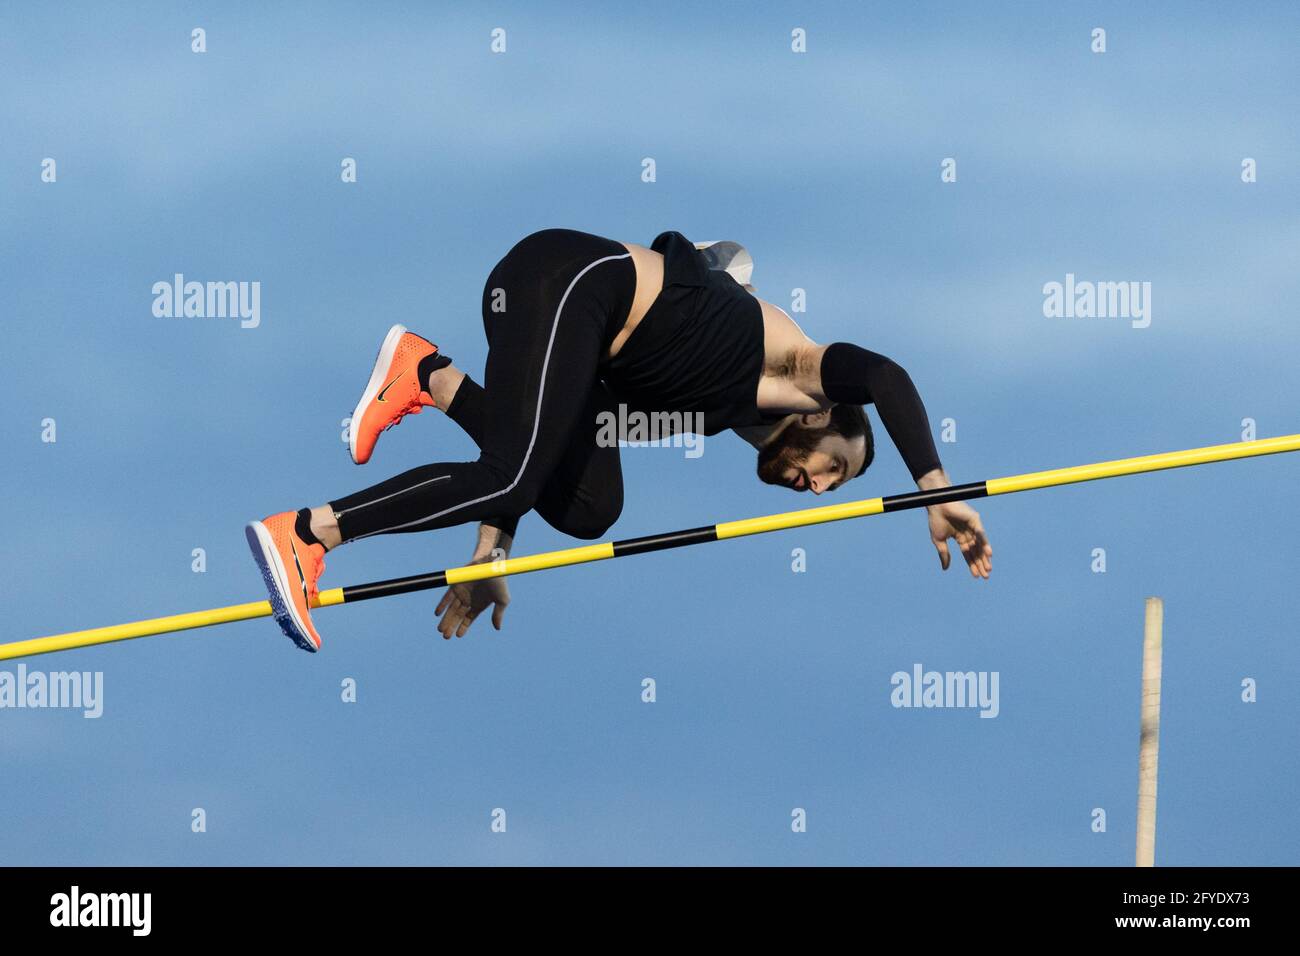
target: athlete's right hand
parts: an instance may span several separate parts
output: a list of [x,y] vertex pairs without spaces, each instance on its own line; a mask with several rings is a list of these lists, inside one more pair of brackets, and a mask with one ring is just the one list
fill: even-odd
[[[505,578],[499,577],[453,585],[447,589],[434,612],[442,617],[437,629],[445,639],[463,636],[480,613],[489,607],[493,607],[492,622],[495,629],[501,630],[504,612],[511,600]],[[489,557],[471,563],[485,563],[493,559]]]

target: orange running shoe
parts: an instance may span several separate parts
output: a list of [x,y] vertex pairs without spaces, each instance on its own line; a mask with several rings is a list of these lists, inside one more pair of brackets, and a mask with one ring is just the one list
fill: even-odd
[[426,389],[427,384],[419,380],[418,368],[423,359],[438,352],[436,346],[397,323],[390,329],[381,347],[368,384],[352,416],[349,427],[349,449],[355,463],[364,464],[369,460],[380,433],[399,423],[407,414],[419,414],[424,406],[437,407]]
[[318,593],[317,582],[325,567],[323,546],[306,543],[295,531],[296,511],[286,511],[246,525],[246,536],[253,555],[259,566],[268,591],[273,613],[283,632],[303,650],[315,652],[321,648],[322,641],[311,620],[310,608]]

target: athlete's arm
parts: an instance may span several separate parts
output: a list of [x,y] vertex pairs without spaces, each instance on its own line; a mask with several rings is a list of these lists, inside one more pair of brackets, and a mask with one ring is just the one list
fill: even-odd
[[[908,373],[892,359],[847,343],[835,343],[824,348],[819,368],[817,390],[830,401],[874,405],[892,440],[920,489],[928,490],[948,487],[952,484],[943,469],[935,447],[924,405]],[[948,569],[951,560],[948,539],[956,540],[973,576],[987,578],[991,571],[991,549],[977,512],[964,502],[950,502],[927,507],[930,534],[944,570]]]
[[[501,629],[504,612],[510,601],[509,591],[505,578],[498,577],[448,586],[434,613],[442,616],[438,628],[444,639],[463,636],[481,612],[490,606],[494,607],[492,618],[493,625],[497,630]],[[478,538],[470,564],[480,564],[508,557],[513,544],[514,530],[518,519],[504,519],[480,524]]]
[[[765,369],[758,388],[758,404],[761,409],[777,412],[817,412],[836,404],[873,405],[914,480],[942,468],[934,443],[925,408],[909,375],[901,366],[884,356],[844,342],[822,347],[811,340],[791,317],[779,307],[760,299],[764,328]],[[741,433],[752,445],[754,439]]]
[[934,444],[925,407],[908,373],[894,361],[882,355],[848,343],[838,342],[822,348],[814,392],[833,403],[873,404],[914,480],[941,470],[941,463]]
[[[909,375],[900,365],[885,357],[845,342],[823,347],[812,341],[785,311],[759,298],[764,322],[765,369],[758,388],[758,405],[763,410],[776,413],[821,411],[837,403],[874,404],[884,425],[920,490],[929,490],[951,486],[935,448],[925,408]],[[947,539],[957,540],[973,576],[988,578],[991,567],[991,549],[976,511],[960,501],[927,508],[931,536],[945,570],[951,565]],[[758,448],[770,433],[770,426],[759,425],[734,430],[748,442]]]

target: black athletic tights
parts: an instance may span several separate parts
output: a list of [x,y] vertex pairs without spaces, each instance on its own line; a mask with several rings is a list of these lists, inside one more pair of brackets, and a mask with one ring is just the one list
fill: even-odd
[[600,537],[622,510],[622,482],[618,448],[596,446],[597,414],[612,407],[611,397],[599,379],[599,368],[609,345],[629,313],[635,292],[635,269],[627,249],[614,241],[574,231],[553,229],[534,233],[516,244],[494,268],[484,288],[482,315],[489,348],[483,388],[466,376],[447,412],[478,444],[481,454],[476,462],[428,464],[331,503],[344,542],[382,533],[425,531],[484,519],[511,529],[518,517],[534,509],[557,530],[582,538]]

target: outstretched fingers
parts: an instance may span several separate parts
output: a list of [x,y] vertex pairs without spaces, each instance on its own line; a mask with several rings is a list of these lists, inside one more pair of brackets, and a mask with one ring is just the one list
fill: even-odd
[[951,552],[948,539],[955,541],[973,577],[986,579],[990,577],[992,549],[978,515],[973,510],[963,506],[959,508],[954,507],[937,522],[933,516],[931,522],[932,540],[938,552],[942,569],[947,570],[951,563]]
[[978,516],[973,516],[966,526],[957,536],[958,543],[967,562],[973,576],[986,579],[990,576],[992,549]]

